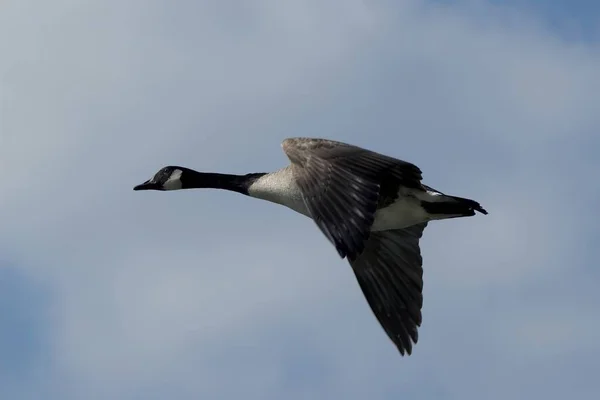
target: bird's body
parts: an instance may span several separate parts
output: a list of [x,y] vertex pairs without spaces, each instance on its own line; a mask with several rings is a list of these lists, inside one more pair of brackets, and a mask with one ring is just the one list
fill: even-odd
[[464,198],[446,195],[421,183],[421,170],[413,164],[348,144],[324,139],[302,138],[289,138],[281,145],[292,164],[275,172],[237,175],[198,172],[184,167],[165,167],[143,184],[136,186],[133,190],[172,190],[194,188],[212,188],[229,190],[285,206],[314,220],[321,231],[336,248],[340,256],[347,258],[355,274],[360,287],[376,317],[401,354],[411,354],[412,346],[418,339],[417,329],[421,322],[422,294],[422,261],[419,244],[423,231],[429,221],[475,215],[475,211],[488,214],[477,202]]
[[[441,194],[429,188],[424,193],[413,189],[399,188],[395,198],[391,204],[387,204],[376,210],[374,222],[370,228],[371,231],[380,231],[394,229],[400,229],[433,219],[437,219],[435,215],[427,213],[421,205],[419,201],[424,200],[432,202],[439,201]],[[301,190],[293,177],[291,165],[274,172],[259,177],[249,185],[248,190],[249,196],[285,206],[305,216],[312,218],[304,202]]]

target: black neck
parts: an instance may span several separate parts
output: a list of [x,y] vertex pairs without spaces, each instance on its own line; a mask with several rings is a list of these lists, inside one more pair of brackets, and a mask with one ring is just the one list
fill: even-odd
[[182,177],[182,189],[207,188],[220,189],[232,191],[247,195],[249,186],[257,179],[266,173],[254,173],[243,175],[212,173],[200,172],[188,169],[187,168]]

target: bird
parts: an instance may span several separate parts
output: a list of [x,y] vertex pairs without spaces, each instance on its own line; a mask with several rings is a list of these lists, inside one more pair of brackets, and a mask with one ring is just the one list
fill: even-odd
[[357,146],[323,138],[295,137],[285,139],[280,145],[290,161],[289,165],[270,173],[251,173],[243,175],[203,172],[184,167],[171,165],[162,168],[150,179],[134,187],[134,191],[149,190],[166,191],[186,189],[223,189],[281,205],[312,219],[341,257],[346,259],[371,310],[385,332],[402,356],[411,354],[418,340],[418,331],[422,322],[423,290],[423,261],[419,243],[424,230],[430,221],[474,216],[477,212],[487,216],[487,211],[476,201],[466,198],[447,195],[422,183],[422,171],[415,164]]

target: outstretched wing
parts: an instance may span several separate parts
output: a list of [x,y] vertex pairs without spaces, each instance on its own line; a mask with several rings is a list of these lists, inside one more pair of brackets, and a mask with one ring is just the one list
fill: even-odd
[[284,140],[282,147],[291,162],[294,177],[302,193],[303,199],[313,219],[324,234],[335,246],[340,256],[353,260],[362,252],[370,233],[380,197],[382,182],[414,188],[420,188],[422,176],[419,168],[413,164],[344,143],[321,139],[293,138]]
[[379,322],[389,337],[394,343],[402,355],[411,354],[413,345],[418,341],[418,329],[422,320],[421,310],[423,303],[422,291],[423,287],[423,281],[422,258],[420,253],[419,240],[427,223],[421,223],[404,229],[372,232],[364,251],[356,260],[350,262],[358,282],[367,301]]

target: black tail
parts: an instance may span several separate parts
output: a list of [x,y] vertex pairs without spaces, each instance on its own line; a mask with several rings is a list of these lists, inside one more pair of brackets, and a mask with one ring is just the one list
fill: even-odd
[[473,200],[454,196],[450,196],[444,195],[443,198],[435,202],[422,201],[421,204],[425,211],[431,214],[435,214],[459,216],[474,216],[476,211],[485,215],[489,214],[479,203]]

